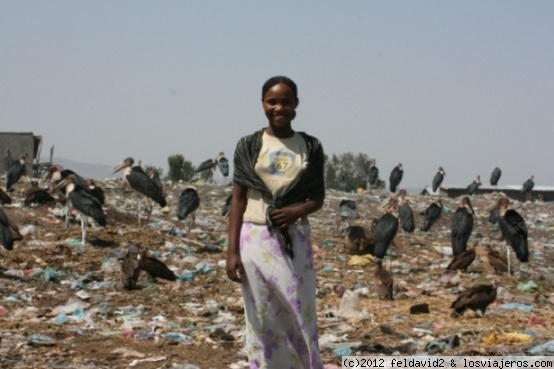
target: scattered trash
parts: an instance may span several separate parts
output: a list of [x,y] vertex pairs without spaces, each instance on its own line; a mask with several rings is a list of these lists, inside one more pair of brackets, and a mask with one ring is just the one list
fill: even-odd
[[522,282],[518,284],[517,289],[519,291],[531,292],[535,292],[539,290],[539,286],[533,281],[530,281],[526,282]]
[[488,345],[499,344],[514,344],[527,343],[531,343],[533,339],[531,335],[520,333],[506,333],[500,334],[494,333],[489,336],[483,337],[483,341]]
[[527,312],[529,312],[533,311],[534,307],[531,305],[519,303],[504,303],[499,306],[501,309],[505,309],[510,310],[515,309]]
[[528,350],[529,353],[533,355],[553,355],[554,353],[554,340],[552,340],[536,346]]
[[[143,205],[142,228],[137,228],[137,198],[129,191],[122,188],[118,178],[96,182],[107,186],[108,227],[100,228],[91,223],[87,230],[86,245],[81,242],[80,219],[72,216],[68,228],[64,228],[65,207],[9,208],[26,235],[15,243],[14,252],[4,252],[0,261],[0,362],[9,366],[15,363],[22,367],[62,367],[92,369],[106,369],[112,367],[164,367],[178,369],[232,368],[241,369],[248,367],[244,351],[244,309],[241,286],[228,280],[226,273],[227,221],[219,216],[221,202],[230,194],[231,187],[206,185],[195,226],[188,233],[188,225],[177,221],[172,207],[185,183],[164,183],[168,205],[163,213],[155,203],[148,223]],[[429,233],[420,231],[421,215],[432,198],[425,196],[411,196],[411,203],[418,226],[413,234],[399,232],[382,262],[394,279],[395,301],[378,300],[375,291],[373,255],[347,255],[344,239],[334,234],[336,205],[345,196],[355,199],[363,216],[356,223],[365,224],[382,213],[382,205],[390,195],[379,191],[350,194],[328,190],[323,210],[310,215],[314,260],[318,280],[317,299],[317,317],[319,325],[319,342],[324,362],[337,362],[342,355],[447,355],[465,353],[502,356],[522,351],[530,355],[554,355],[554,344],[551,323],[554,295],[550,281],[554,279],[554,245],[551,240],[554,227],[554,206],[541,202],[514,204],[529,223],[531,254],[529,263],[519,264],[513,255],[514,275],[498,274],[489,266],[486,257],[489,247],[505,255],[506,243],[499,238],[498,230],[487,223],[485,210],[499,195],[476,195],[471,200],[477,214],[470,243],[475,243],[477,257],[466,272],[446,274],[445,269],[451,260],[450,226],[457,199],[443,198],[452,213],[445,212]],[[121,257],[130,244],[148,248],[149,254],[164,261],[178,277],[177,282],[151,281],[144,272],[139,276],[136,290],[123,290],[121,282]],[[449,306],[461,292],[476,284],[491,283],[494,278],[500,279],[496,302],[490,305],[484,317],[475,319],[468,313],[460,319],[451,320]],[[204,366],[192,355],[200,349],[209,352],[214,357]],[[93,343],[95,351],[89,359],[78,357],[85,350],[82,342]],[[225,350],[225,365],[218,362],[221,350]],[[326,364],[325,369],[339,369],[334,364]],[[188,345],[180,351],[174,347]]]

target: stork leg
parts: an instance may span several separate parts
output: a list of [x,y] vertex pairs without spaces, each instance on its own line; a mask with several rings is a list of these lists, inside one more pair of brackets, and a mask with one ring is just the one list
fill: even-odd
[[138,208],[137,212],[138,222],[138,228],[142,227],[141,226],[141,215],[140,217],[141,209],[141,200],[140,195],[137,199],[137,204]]
[[87,226],[87,222],[84,215],[82,213],[81,215],[81,219],[82,237],[82,243],[81,241],[82,246],[85,246],[86,242],[86,237],[87,229],[86,231]]
[[148,197],[146,197],[147,209],[147,214],[148,214],[146,218],[145,222],[148,222],[149,219],[153,210],[153,207]]
[[507,255],[507,261],[508,275],[511,275],[511,265],[510,254],[510,250],[508,246],[506,247]]
[[67,228],[68,228],[69,224],[69,220],[71,215],[71,203],[69,199],[66,199],[66,213],[64,223],[64,227]]

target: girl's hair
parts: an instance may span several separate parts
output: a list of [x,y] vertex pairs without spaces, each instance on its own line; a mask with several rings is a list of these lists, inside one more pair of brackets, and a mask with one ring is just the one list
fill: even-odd
[[264,84],[262,88],[262,100],[269,89],[270,89],[274,86],[280,83],[283,83],[289,87],[292,91],[294,95],[295,99],[298,99],[297,92],[297,87],[294,81],[289,78],[285,76],[274,76],[267,80]]

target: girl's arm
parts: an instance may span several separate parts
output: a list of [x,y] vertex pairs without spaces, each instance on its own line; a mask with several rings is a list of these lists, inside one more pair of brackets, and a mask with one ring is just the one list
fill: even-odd
[[247,189],[235,183],[233,189],[231,205],[229,217],[229,222],[228,237],[229,243],[227,251],[227,256],[226,269],[228,277],[233,281],[238,282],[242,282],[243,268],[240,255],[240,234],[243,221],[243,215],[245,211],[247,202]]

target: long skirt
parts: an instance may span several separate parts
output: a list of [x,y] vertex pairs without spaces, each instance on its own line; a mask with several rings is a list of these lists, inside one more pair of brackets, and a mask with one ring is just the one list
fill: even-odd
[[246,319],[246,348],[250,369],[319,369],[323,368],[318,345],[318,337],[316,307],[316,280],[313,262],[313,254],[309,235],[310,227],[306,224],[290,226],[288,230],[292,238],[294,257],[292,258],[286,253],[279,233],[270,231],[267,226],[244,222],[241,232],[240,246],[241,258],[245,271],[242,284]]

